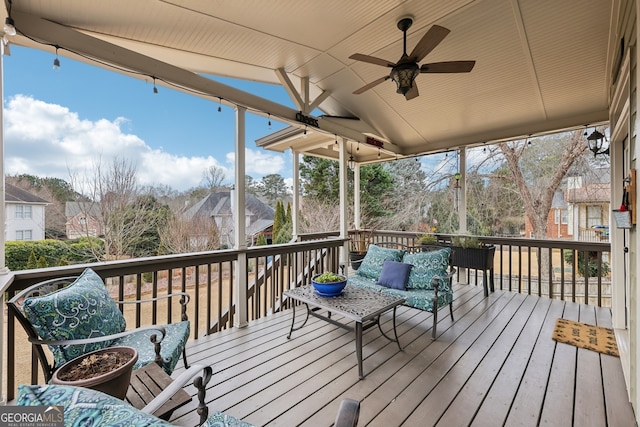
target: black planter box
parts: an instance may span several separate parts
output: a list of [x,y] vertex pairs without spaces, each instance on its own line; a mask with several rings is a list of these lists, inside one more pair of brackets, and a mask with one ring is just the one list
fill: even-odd
[[471,248],[453,247],[452,262],[453,265],[461,268],[467,268],[479,270],[488,270],[493,269],[494,256],[495,252],[495,246],[492,245],[479,248]]

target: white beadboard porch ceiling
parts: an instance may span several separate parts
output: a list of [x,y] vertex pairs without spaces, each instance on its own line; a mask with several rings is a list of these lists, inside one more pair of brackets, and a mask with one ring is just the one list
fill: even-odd
[[[296,113],[216,84],[212,85],[189,74],[226,76],[281,85],[277,70],[282,69],[297,91],[308,77],[311,102],[324,91],[329,95],[317,107],[326,115],[359,117],[360,121],[324,118],[319,120],[320,132],[310,129],[310,139],[290,134],[264,138],[260,145],[280,151],[292,146],[325,156],[336,157],[335,133],[353,141],[364,140],[363,132],[385,142],[383,158],[420,154],[608,121],[608,70],[620,46],[612,24],[619,2],[604,0],[285,0],[136,0],[87,1],[83,0],[13,0],[12,15],[19,31],[40,41],[72,50],[202,92],[218,103],[218,98],[293,121]],[[409,52],[434,23],[452,31],[421,63],[455,60],[476,60],[475,68],[467,74],[421,74],[416,79],[421,96],[409,101],[396,92],[391,79],[360,95],[351,94],[356,89],[389,73],[390,69],[349,59],[356,52],[397,62],[402,53],[402,32],[395,27],[399,19],[410,14],[415,21],[408,32],[407,48]],[[10,42],[54,52],[54,47],[35,43],[19,33]],[[358,161],[376,161],[375,150],[364,150]],[[61,48],[60,55],[79,57]]]

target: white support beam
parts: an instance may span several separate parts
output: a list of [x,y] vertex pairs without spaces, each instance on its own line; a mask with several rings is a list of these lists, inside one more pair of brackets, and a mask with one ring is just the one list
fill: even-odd
[[286,72],[283,68],[277,68],[275,72],[282,85],[289,95],[289,96],[300,111],[304,111],[304,102],[302,98],[295,88],[292,82],[289,78]]
[[[45,44],[56,45],[70,52],[75,52],[90,58],[94,58],[102,63],[95,62],[94,65],[137,78],[154,76],[158,85],[184,91],[189,94],[213,100],[221,99],[227,105],[233,106],[238,105],[255,112],[262,112],[287,123],[300,124],[295,118],[298,111],[272,101],[232,87],[189,71],[104,41],[74,29],[24,13],[15,11],[13,17],[19,30],[23,33]],[[322,123],[322,129],[328,133],[343,136],[351,140],[364,142],[366,138],[363,134],[335,123]],[[70,53],[70,57],[75,57],[86,62],[91,62]],[[104,64],[110,64],[119,68],[119,71]],[[130,74],[121,69],[131,70]],[[171,85],[162,85],[168,81]],[[300,105],[304,104],[300,98]]]

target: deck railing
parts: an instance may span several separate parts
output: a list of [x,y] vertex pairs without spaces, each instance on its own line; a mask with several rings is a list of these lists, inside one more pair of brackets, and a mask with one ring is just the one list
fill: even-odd
[[[478,237],[483,243],[495,245],[496,249],[494,260],[495,287],[499,289],[600,306],[611,306],[610,253],[611,247],[609,242],[580,241],[570,240],[543,240],[503,237]],[[363,240],[363,235],[369,243],[383,242],[394,242],[410,246],[415,245],[420,233],[409,232],[360,230],[349,232],[353,239]],[[458,280],[462,280],[468,283],[480,283],[483,272],[467,269],[459,272]],[[450,242],[453,235],[437,234],[439,241]]]
[[[7,280],[4,297],[8,299],[32,284],[53,278],[78,275],[87,267],[94,269],[105,281],[110,293],[116,300],[139,299],[169,294],[177,291],[188,292],[191,296],[188,315],[192,325],[190,339],[232,327],[238,319],[239,309],[235,305],[236,280],[240,276],[237,269],[246,268],[247,295],[245,311],[249,320],[256,319],[278,311],[287,306],[282,297],[282,292],[308,282],[313,274],[327,270],[336,271],[339,267],[339,249],[347,240],[325,236],[322,240],[311,240],[282,245],[257,246],[242,250],[225,250],[125,260],[13,272]],[[5,313],[7,331],[3,346],[7,367],[3,372],[3,395],[10,399],[14,399],[17,384],[30,382],[34,384],[43,381],[42,373],[22,328],[13,316]],[[165,303],[157,302],[149,306],[129,305],[123,309],[129,328],[154,323],[164,324],[180,320],[179,297]],[[27,361],[20,364],[20,369],[16,369],[18,361]]]
[[[90,266],[104,278],[112,296],[117,299],[157,296],[177,291],[186,291],[192,295],[188,314],[192,324],[191,339],[232,327],[239,318],[239,311],[234,302],[239,268],[245,268],[247,280],[246,306],[241,307],[250,321],[288,307],[281,294],[286,290],[308,282],[313,274],[327,270],[337,271],[339,267],[339,251],[347,240],[335,237],[339,233],[322,233],[302,236],[297,243],[252,247],[242,251],[226,250],[125,260],[14,272],[6,279],[5,298],[9,298],[30,285],[51,278],[77,275]],[[494,262],[496,288],[601,306],[610,306],[611,288],[608,272],[610,244],[603,242],[583,242],[560,240],[542,240],[511,238],[481,237],[483,242],[497,246]],[[13,400],[17,383],[44,381],[23,330],[12,317],[8,316],[3,352],[6,356],[6,368],[3,372],[3,395]],[[152,323],[169,323],[179,320],[178,298],[168,303],[155,303],[150,307],[133,306],[124,310],[130,328]],[[350,232],[350,238],[360,240],[366,236],[367,243],[392,242],[413,246],[419,233],[363,230]],[[480,284],[482,275],[474,270],[459,271],[458,281]],[[438,235],[442,241],[451,240],[451,235]],[[592,272],[589,278],[584,275],[585,267]],[[18,359],[26,362],[16,369]],[[587,267],[581,261],[585,259],[591,260]]]

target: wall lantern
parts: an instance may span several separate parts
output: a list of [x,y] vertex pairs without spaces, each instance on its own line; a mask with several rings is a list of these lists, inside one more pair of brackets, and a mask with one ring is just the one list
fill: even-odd
[[606,140],[605,136],[596,129],[587,137],[587,142],[589,150],[594,153],[594,159],[598,154],[606,155],[610,155],[609,147],[609,143],[605,149],[604,144]]

